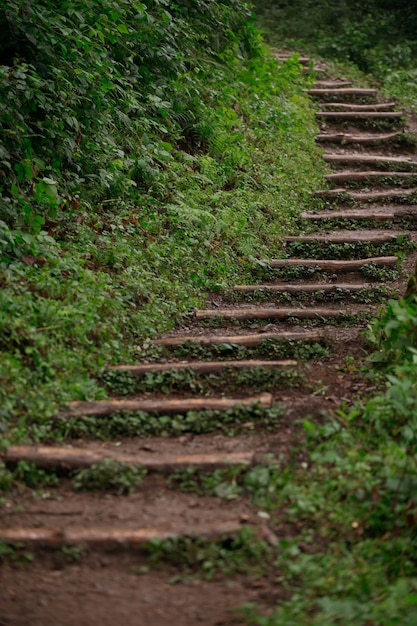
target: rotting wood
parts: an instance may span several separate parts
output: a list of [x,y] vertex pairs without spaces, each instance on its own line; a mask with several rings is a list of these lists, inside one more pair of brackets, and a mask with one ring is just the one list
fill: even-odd
[[357,270],[364,266],[372,264],[380,267],[395,266],[398,260],[397,256],[386,256],[382,257],[371,257],[362,259],[344,260],[310,259],[303,259],[293,258],[272,260],[270,263],[270,268],[281,268],[298,266],[305,267],[317,267],[323,270],[334,271],[350,271]]
[[226,344],[247,347],[254,347],[258,346],[265,341],[293,341],[320,342],[323,338],[323,334],[316,331],[294,331],[282,331],[280,332],[269,332],[244,335],[207,335],[170,337],[157,340],[154,343],[161,346],[172,347],[183,345],[187,343],[196,344],[200,346],[210,346]]
[[315,114],[317,118],[332,119],[344,119],[348,120],[363,119],[374,119],[378,120],[391,119],[400,119],[404,117],[404,112],[355,112],[347,111],[349,112],[339,111],[319,111]]
[[257,405],[261,407],[269,407],[272,403],[272,395],[268,393],[263,393],[257,396],[241,398],[173,398],[151,399],[112,399],[100,401],[79,401],[70,403],[70,409],[61,415],[68,417],[97,416],[96,417],[107,416],[119,411],[127,411],[146,412],[158,414],[167,414],[184,413],[188,411],[206,411],[224,410],[236,408],[243,406]]
[[366,171],[356,172],[358,171],[341,172],[325,175],[324,179],[330,182],[339,183],[370,181],[377,179],[382,180],[386,179],[389,183],[392,180],[402,180],[417,179],[417,173],[406,171],[402,172],[394,171],[382,171]]
[[331,293],[341,290],[352,292],[356,292],[370,288],[375,288],[379,283],[321,283],[301,283],[297,284],[283,283],[278,284],[241,285],[234,286],[233,290],[244,293],[253,293],[258,291],[262,291],[282,293],[289,293],[296,294],[301,292],[314,294],[318,292]]
[[321,133],[315,136],[315,140],[318,142],[324,142],[346,144],[367,144],[371,145],[376,143],[387,142],[397,139],[403,136],[403,131],[395,131],[395,132],[375,134],[369,134],[331,133]]
[[377,96],[377,90],[372,88],[357,88],[343,87],[341,88],[330,89],[322,88],[311,88],[307,90],[307,93],[312,96],[324,96],[333,95],[366,97],[373,96]]
[[86,468],[109,459],[132,466],[140,466],[152,471],[160,471],[173,470],[191,467],[197,467],[201,469],[217,469],[227,467],[231,465],[246,465],[252,463],[255,452],[211,453],[183,455],[165,454],[127,454],[114,450],[98,449],[94,450],[77,447],[67,447],[32,445],[26,446],[10,446],[0,457],[7,464],[13,464],[23,461],[31,463],[44,468],[59,468],[70,470]]
[[355,104],[343,102],[322,102],[321,105],[322,106],[333,109],[337,109],[338,108],[343,111],[372,111],[389,110],[395,107],[395,102],[377,103],[359,104]]
[[348,244],[363,243],[378,244],[396,240],[398,237],[403,236],[409,238],[409,234],[402,231],[352,231],[348,233],[331,233],[319,235],[305,235],[285,237],[284,241],[287,243],[299,242],[300,243],[333,243]]
[[180,537],[192,537],[208,539],[215,539],[224,536],[238,534],[243,526],[240,521],[232,520],[232,521],[202,525],[201,527],[171,527],[166,529],[148,528],[129,529],[121,528],[104,529],[100,528],[78,528],[74,527],[50,529],[26,528],[0,529],[0,541],[7,543],[29,544],[33,546],[40,546],[60,547],[64,545],[107,546],[132,546],[146,544],[154,540],[163,540]]
[[401,157],[389,156],[382,156],[370,154],[353,154],[331,153],[326,153],[322,155],[324,160],[329,163],[342,163],[365,164],[370,163],[381,164],[385,165],[398,164],[406,166],[417,166],[417,161],[411,158],[402,156]]
[[203,374],[219,372],[227,368],[241,369],[254,368],[271,368],[282,369],[296,365],[296,361],[290,360],[229,360],[227,361],[205,361],[183,362],[175,362],[159,364],[121,365],[111,366],[107,368],[110,371],[127,372],[133,376],[139,377],[149,372],[159,372],[177,370],[192,370],[197,373]]
[[242,308],[232,309],[219,309],[199,310],[195,312],[197,319],[218,318],[232,319],[239,320],[270,319],[286,319],[290,318],[311,319],[334,317],[342,315],[344,311],[334,309],[318,308],[259,308],[246,309]]

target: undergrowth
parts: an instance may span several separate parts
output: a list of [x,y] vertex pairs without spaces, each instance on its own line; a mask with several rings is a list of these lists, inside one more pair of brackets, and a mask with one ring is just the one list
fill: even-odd
[[[272,0],[254,0],[260,25],[265,29],[268,41],[277,46],[310,53],[327,61],[333,60],[343,67],[344,74],[347,78],[354,77],[364,87],[370,79],[383,88],[387,96],[396,98],[415,113],[417,109],[416,52],[417,47],[415,6],[410,2],[387,0],[351,0],[341,3],[329,3],[325,0],[287,0],[277,3]],[[360,70],[361,74],[355,68]]]
[[108,0],[98,3],[69,0],[58,14],[53,0],[30,3],[12,0],[0,9],[2,40],[0,44],[0,285],[0,425],[3,432],[22,418],[45,420],[68,400],[99,400],[105,396],[95,378],[105,365],[139,357],[142,341],[173,326],[185,311],[199,304],[205,293],[246,279],[253,258],[278,252],[282,235],[288,233],[323,173],[314,139],[314,112],[303,90],[310,83],[295,59],[280,68],[267,52],[254,25],[249,6],[242,0],[227,2],[208,0],[198,5],[190,2]]
[[293,257],[331,259],[357,259],[364,258],[396,255],[403,258],[411,251],[416,248],[415,243],[403,235],[400,235],[393,240],[377,243],[368,242],[336,243],[330,241],[322,242],[306,242],[300,241],[287,243],[285,247],[286,256]]
[[9,441],[14,443],[24,437],[29,437],[36,442],[42,442],[61,441],[79,438],[83,439],[92,437],[105,440],[110,440],[121,436],[132,437],[145,437],[158,436],[165,437],[179,435],[186,433],[203,434],[216,431],[231,436],[241,432],[248,432],[259,429],[266,430],[271,430],[278,427],[283,410],[279,403],[269,408],[263,408],[255,406],[242,406],[222,411],[189,411],[183,414],[155,415],[139,411],[129,411],[117,412],[105,418],[89,417],[71,417],[48,419],[43,422],[24,420],[8,434]]
[[252,347],[246,347],[231,343],[223,343],[206,346],[195,344],[189,341],[174,348],[173,352],[175,356],[180,357],[186,356],[190,358],[223,360],[226,359],[238,359],[242,360],[257,357],[283,359],[293,358],[298,360],[305,361],[312,359],[317,359],[329,357],[329,346],[325,344],[325,340],[321,343],[300,341],[291,339],[279,339],[267,338],[260,341],[259,345]]
[[104,377],[104,383],[110,394],[125,395],[148,392],[168,394],[178,391],[198,392],[207,396],[225,389],[226,384],[228,392],[233,392],[248,388],[258,391],[268,391],[284,385],[290,387],[300,383],[302,376],[294,363],[292,367],[272,368],[267,366],[251,367],[240,370],[229,366],[224,368],[220,374],[214,373],[200,375],[191,368],[176,370],[175,366],[170,370],[159,372],[149,372],[141,377],[132,376],[127,372],[108,371]]
[[237,293],[233,294],[233,299],[238,301],[253,302],[262,302],[264,301],[282,304],[286,303],[291,304],[305,302],[312,304],[327,302],[337,302],[345,300],[361,303],[368,303],[379,301],[386,300],[388,296],[393,295],[393,290],[385,286],[380,284],[365,286],[358,290],[353,290],[348,287],[340,286],[335,281],[334,288],[330,291],[326,291],[324,287],[326,283],[321,287],[319,282],[316,292],[304,291],[300,285],[299,291],[295,293],[291,291],[282,291],[276,292],[272,290],[259,288],[252,292],[248,293]]

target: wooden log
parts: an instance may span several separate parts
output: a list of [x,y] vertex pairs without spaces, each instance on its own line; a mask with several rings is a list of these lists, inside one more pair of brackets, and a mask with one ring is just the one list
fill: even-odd
[[362,191],[360,192],[352,191],[342,188],[336,189],[325,189],[314,192],[313,196],[325,199],[346,199],[361,202],[386,201],[400,199],[406,199],[416,195],[417,193],[417,188],[383,190],[379,190],[367,192]]
[[[325,74],[326,70],[324,68],[317,65],[313,65],[312,70],[314,72],[317,74]],[[310,71],[310,67],[308,66],[306,66],[303,68],[305,73],[309,73]]]
[[349,192],[349,196],[354,200],[359,201],[381,201],[400,199],[409,197],[414,196],[417,192],[417,187],[412,189],[391,190],[381,191],[359,192]]
[[395,102],[375,103],[360,104],[356,104],[341,102],[324,102],[321,106],[332,109],[338,109],[346,111],[374,111],[389,110],[395,107]]
[[304,55],[300,56],[296,54],[298,53],[288,53],[288,54],[277,52],[272,51],[272,56],[281,62],[284,62],[294,57],[297,57],[297,61],[302,65],[309,65],[311,58],[307,56]]
[[360,220],[364,219],[369,220],[381,220],[379,221],[402,218],[407,219],[412,218],[417,219],[417,210],[411,207],[397,209],[394,207],[379,207],[371,210],[366,208],[323,211],[314,212],[304,212],[301,214],[301,218],[307,220],[338,220],[342,219],[351,220]]
[[312,96],[327,96],[329,95],[362,97],[377,96],[377,90],[370,88],[353,88],[349,87],[333,88],[320,88],[314,87],[307,90],[307,93]]
[[101,528],[78,528],[74,527],[49,529],[29,528],[12,528],[0,530],[0,541],[7,543],[29,544],[35,547],[60,547],[64,545],[84,545],[88,547],[101,546],[134,546],[143,545],[155,540],[163,540],[182,537],[192,537],[208,539],[214,539],[229,535],[235,535],[241,531],[242,526],[240,521],[234,520],[230,521],[203,525],[199,527],[171,527],[167,529],[147,528],[130,529],[120,528],[105,529]]
[[393,171],[363,171],[359,172],[355,171],[351,171],[347,172],[340,172],[329,174],[324,176],[325,180],[335,183],[343,183],[367,181],[371,182],[377,180],[377,182],[382,182],[386,179],[389,183],[392,180],[410,180],[417,179],[417,173],[407,171],[403,172]]
[[289,258],[272,260],[270,264],[271,268],[280,268],[300,266],[301,267],[316,267],[321,269],[324,271],[355,271],[360,270],[361,267],[372,264],[381,267],[395,266],[398,260],[397,256],[386,256],[384,257],[372,257],[361,259],[347,260],[307,259]]
[[318,89],[323,90],[333,90],[337,89],[350,87],[352,85],[352,81],[346,80],[321,80],[315,82],[312,87],[309,91]]
[[227,361],[200,361],[175,363],[153,364],[127,365],[118,365],[107,368],[110,371],[114,371],[127,372],[136,377],[140,377],[149,372],[158,372],[178,370],[192,370],[197,373],[203,374],[220,372],[226,368],[240,369],[255,368],[267,368],[282,369],[296,365],[296,362],[291,360],[229,360]]
[[374,288],[376,283],[352,283],[304,283],[297,284],[281,283],[279,284],[240,285],[233,286],[233,290],[243,293],[253,293],[259,291],[264,291],[274,293],[289,293],[293,294],[304,293],[309,293],[313,294],[318,292],[331,293],[341,290],[352,292],[357,292],[369,288]]
[[396,131],[396,132],[372,134],[329,133],[320,133],[315,138],[317,142],[325,143],[326,142],[332,143],[349,144],[374,145],[372,144],[378,143],[389,142],[393,140],[398,139],[403,136],[403,131]]
[[248,309],[241,308],[231,309],[224,309],[202,310],[196,311],[196,317],[200,319],[217,318],[233,319],[242,321],[260,319],[286,319],[290,318],[311,319],[334,317],[344,313],[340,310],[321,308],[263,308],[257,307]]
[[400,119],[404,117],[404,112],[363,112],[341,111],[320,111],[316,113],[316,117],[320,119],[332,119],[349,120],[364,119],[387,120]]
[[324,160],[329,163],[334,163],[339,164],[343,163],[354,164],[378,164],[390,166],[391,165],[417,166],[417,161],[411,158],[402,156],[401,157],[373,155],[367,154],[352,154],[330,153],[326,153],[322,155]]
[[154,344],[169,347],[173,347],[182,345],[188,342],[202,346],[211,346],[225,344],[248,347],[249,348],[259,346],[262,342],[267,340],[279,342],[280,341],[293,341],[320,342],[323,338],[322,334],[315,331],[283,331],[279,332],[269,332],[244,335],[213,335],[172,337],[156,340]]
[[285,237],[284,241],[287,243],[299,242],[300,243],[323,243],[350,244],[361,243],[380,244],[395,240],[401,236],[408,238],[410,237],[409,233],[405,233],[402,231],[381,231],[377,230],[373,231],[365,230],[367,231],[353,231],[346,233],[342,233],[338,232],[321,235],[306,235]]
[[68,417],[94,416],[99,417],[107,416],[120,411],[146,412],[158,414],[168,414],[185,413],[188,411],[220,411],[255,404],[261,407],[269,407],[272,403],[272,395],[268,393],[263,393],[257,396],[242,398],[173,398],[151,399],[131,399],[127,400],[111,399],[107,400],[90,402],[86,401],[79,401],[70,403],[70,410],[63,414]]
[[59,468],[67,470],[83,469],[109,459],[132,466],[140,466],[151,471],[158,471],[175,470],[190,467],[197,467],[201,469],[215,469],[227,467],[231,465],[246,465],[252,463],[255,452],[218,453],[182,455],[166,454],[128,454],[113,450],[99,449],[94,450],[77,447],[66,448],[68,447],[32,445],[26,446],[10,446],[0,457],[7,464],[14,464],[21,461],[29,462],[43,468]]
[[312,197],[323,198],[325,199],[330,198],[337,198],[340,196],[352,196],[352,192],[344,188],[338,188],[334,189],[319,189],[312,193]]

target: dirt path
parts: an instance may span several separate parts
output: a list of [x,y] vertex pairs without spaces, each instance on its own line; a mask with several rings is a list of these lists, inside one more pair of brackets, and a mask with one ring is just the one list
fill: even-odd
[[[309,93],[321,104],[317,116],[321,126],[317,139],[332,170],[317,193],[317,211],[302,214],[300,233],[286,239],[284,258],[273,260],[268,267],[254,270],[254,285],[236,285],[230,293],[212,297],[204,310],[192,312],[183,327],[157,340],[144,363],[109,368],[107,383],[113,395],[110,401],[77,403],[56,418],[56,434],[63,444],[10,447],[3,459],[11,466],[22,460],[44,470],[43,483],[0,502],[0,550],[11,552],[0,570],[0,626],[92,625],[161,626],[171,622],[177,626],[242,624],[244,619],[231,609],[252,601],[267,613],[283,595],[272,566],[260,570],[247,556],[248,545],[259,542],[275,546],[298,531],[274,518],[240,492],[221,493],[223,483],[215,478],[221,468],[264,468],[275,460],[303,459],[301,419],[322,420],[322,414],[369,391],[356,369],[367,353],[362,330],[383,300],[404,290],[404,279],[415,263],[412,243],[416,241],[417,160],[413,144],[406,139],[404,116],[371,89],[358,89],[343,79],[317,82]],[[89,479],[82,472],[101,463],[88,492],[81,490]],[[203,488],[195,476],[214,476],[213,485]],[[115,476],[115,462],[134,471]]]

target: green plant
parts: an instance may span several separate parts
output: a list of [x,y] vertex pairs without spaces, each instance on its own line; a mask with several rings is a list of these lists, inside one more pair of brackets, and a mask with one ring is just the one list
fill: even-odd
[[368,242],[360,242],[339,244],[328,242],[291,242],[285,246],[285,254],[289,257],[296,256],[304,258],[337,259],[342,259],[365,258],[378,256],[405,255],[415,248],[415,243],[408,237],[401,236],[392,241],[389,241],[377,244],[373,244]]
[[194,570],[207,579],[212,579],[217,572],[228,574],[250,572],[254,574],[264,571],[267,566],[267,547],[264,541],[257,539],[250,527],[246,528],[243,527],[240,533],[233,537],[225,537],[217,541],[210,542],[196,538],[184,538],[160,541],[155,540],[145,549],[151,563],[175,563],[176,567],[186,570]]
[[58,484],[58,475],[54,472],[47,471],[39,467],[32,463],[25,461],[19,461],[12,474],[14,484],[20,484],[22,483],[27,486],[32,488],[36,487],[55,486]]
[[71,545],[64,545],[60,548],[60,552],[67,562],[72,563],[79,561],[85,554],[85,550],[83,546]]
[[417,301],[414,296],[406,300],[389,300],[386,309],[376,321],[370,326],[368,335],[371,343],[374,347],[374,351],[371,357],[372,362],[384,364],[389,368],[395,368],[399,365],[415,363],[415,355],[417,347]]
[[94,464],[90,467],[80,471],[73,477],[73,485],[76,490],[111,490],[115,492],[119,495],[131,493],[137,489],[141,484],[143,479],[147,474],[147,470],[139,466],[130,466],[124,463],[120,463],[112,459],[106,459],[99,463]]
[[247,432],[248,428],[254,429],[258,428],[268,430],[272,429],[279,424],[282,408],[278,403],[270,408],[262,408],[255,406],[246,406],[224,411],[190,411],[184,414],[151,416],[147,413],[139,412],[131,412],[115,413],[104,420],[100,418],[90,417],[68,419],[40,425],[28,425],[28,432],[35,441],[49,440],[53,439],[61,441],[68,438],[82,438],[88,436],[93,436],[102,439],[111,439],[123,436],[136,436],[140,437],[178,435],[185,433],[202,434],[217,431],[230,435],[240,432]]
[[108,389],[121,395],[151,391],[155,392],[172,393],[178,390],[197,391],[205,395],[209,395],[225,388],[225,382],[227,378],[227,388],[232,391],[247,387],[254,388],[257,392],[284,385],[293,386],[302,379],[302,374],[295,368],[276,369],[265,367],[254,367],[241,370],[230,365],[219,374],[211,373],[202,375],[192,369],[180,370],[173,368],[164,372],[147,373],[141,377],[134,377],[128,378],[124,373],[119,377],[117,372],[106,376],[106,385]]
[[214,359],[218,360],[231,359],[246,359],[255,357],[278,358],[284,359],[289,358],[294,358],[300,360],[319,359],[329,356],[329,348],[321,343],[315,342],[311,343],[300,340],[267,338],[261,341],[259,345],[252,348],[248,348],[237,345],[225,343],[208,346],[202,346],[191,342],[187,342],[175,348],[174,354],[179,357],[185,356],[208,360]]

